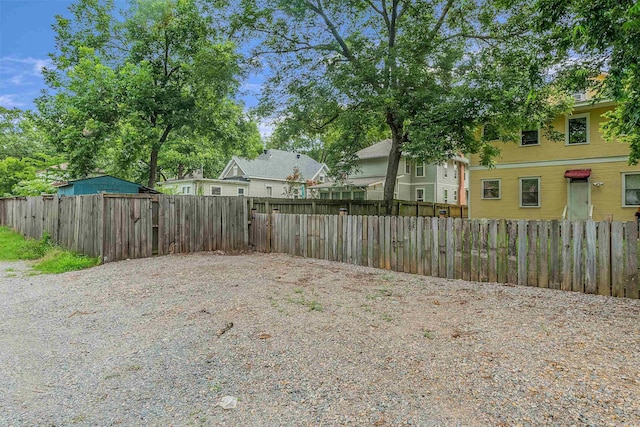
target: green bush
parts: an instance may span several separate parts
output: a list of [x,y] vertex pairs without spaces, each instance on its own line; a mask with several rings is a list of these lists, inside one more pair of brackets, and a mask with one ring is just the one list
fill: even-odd
[[52,247],[50,240],[50,237],[46,232],[40,240],[26,239],[24,240],[22,245],[18,251],[19,259],[28,260],[33,260],[42,258]]

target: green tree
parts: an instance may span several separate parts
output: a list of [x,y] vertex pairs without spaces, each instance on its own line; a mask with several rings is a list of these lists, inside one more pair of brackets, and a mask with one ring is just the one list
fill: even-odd
[[[569,90],[579,88],[590,88],[598,93],[597,100],[606,99],[616,101],[616,108],[608,114],[609,121],[604,125],[605,137],[610,140],[616,139],[630,144],[629,162],[636,165],[640,159],[640,4],[635,0],[539,0],[537,5],[541,19],[539,30],[553,33],[558,45],[572,58],[564,64],[560,74],[561,80]],[[595,78],[602,72],[607,72],[604,79]]]
[[253,151],[258,137],[257,130],[244,116],[238,117],[238,106],[230,100],[236,92],[240,74],[239,57],[232,43],[224,39],[214,24],[213,15],[205,11],[193,0],[140,0],[131,2],[130,8],[117,17],[112,0],[80,0],[70,7],[71,19],[58,16],[55,27],[58,52],[51,55],[55,68],[45,73],[51,91],[39,99],[38,106],[53,143],[68,156],[73,176],[87,176],[100,165],[128,177],[145,175],[151,188],[155,185],[164,147],[190,143],[216,136],[222,127],[231,125],[216,119],[235,114],[237,128],[232,138],[213,140],[216,147],[229,143],[238,151]]
[[19,182],[15,184],[12,188],[11,194],[14,196],[38,196],[44,194],[54,194],[57,192],[57,188],[56,188],[48,182],[40,178],[34,178],[36,179],[24,180]]
[[0,159],[4,159],[8,157],[12,157],[20,159],[25,158],[31,158],[44,161],[50,158],[54,153],[46,144],[46,137],[40,130],[37,125],[36,117],[32,112],[15,109],[7,109],[0,106]]
[[12,195],[12,189],[19,181],[35,179],[35,173],[37,168],[38,162],[28,158],[19,159],[14,157],[8,157],[0,160],[0,196],[8,196]]
[[339,141],[332,149],[348,158],[358,149],[371,142],[367,140],[382,123],[386,128],[386,136],[392,139],[383,198],[390,209],[401,152],[428,161],[440,161],[454,154],[480,152],[486,164],[498,153],[494,147],[477,137],[477,127],[486,123],[498,124],[504,135],[513,135],[529,122],[541,123],[548,128],[551,116],[567,106],[564,102],[548,103],[554,93],[546,73],[555,60],[552,46],[546,43],[546,36],[532,31],[537,11],[528,1],[452,0],[245,0],[237,18],[250,34],[263,38],[253,54],[263,58],[273,71],[263,95],[261,111],[277,122],[282,134],[313,142],[324,139]]

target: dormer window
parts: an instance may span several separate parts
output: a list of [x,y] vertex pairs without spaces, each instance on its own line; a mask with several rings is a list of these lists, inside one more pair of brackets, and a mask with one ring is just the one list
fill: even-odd
[[573,92],[573,97],[576,102],[584,101],[587,100],[587,96],[586,92],[575,92],[574,94]]
[[319,175],[319,177],[318,181],[321,183],[323,183],[325,180],[325,176],[323,175]]
[[233,167],[233,176],[238,176],[238,167],[239,166],[235,165]]

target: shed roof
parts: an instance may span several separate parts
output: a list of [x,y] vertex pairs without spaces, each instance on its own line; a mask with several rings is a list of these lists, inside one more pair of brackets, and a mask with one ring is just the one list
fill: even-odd
[[105,174],[101,175],[92,177],[78,179],[55,183],[54,186],[61,188],[71,186],[77,183],[84,182],[88,182],[92,181],[101,180],[105,178],[109,178],[114,179],[120,181],[124,183],[131,184],[139,187],[142,192],[149,193],[160,193],[155,190],[134,182],[126,180],[110,175]]
[[350,178],[336,183],[328,182],[309,187],[315,189],[327,188],[342,187],[366,187],[375,185],[380,184],[384,182],[385,178],[384,176],[376,176],[372,177]]

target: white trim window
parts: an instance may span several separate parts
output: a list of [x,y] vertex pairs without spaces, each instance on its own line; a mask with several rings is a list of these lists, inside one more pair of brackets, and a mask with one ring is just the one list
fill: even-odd
[[325,176],[323,175],[319,175],[318,182],[323,183],[325,182]]
[[486,179],[482,180],[481,179],[482,193],[481,199],[488,200],[501,199],[501,179]]
[[457,162],[454,162],[453,165],[454,175],[454,179],[458,180],[458,166]]
[[411,172],[411,166],[410,161],[409,159],[405,159],[405,174],[410,174]]
[[244,196],[245,194],[245,188],[241,187],[238,187],[237,190],[237,195],[240,196]]
[[520,206],[525,208],[530,207],[540,207],[540,177],[524,177],[519,179]]
[[446,178],[448,177],[448,161],[443,163],[443,177]]
[[531,130],[521,130],[521,141],[520,146],[533,146],[540,145],[539,134],[539,129],[535,129]]
[[640,173],[622,173],[622,182],[623,206],[640,206]]
[[589,144],[590,142],[589,130],[590,126],[590,120],[589,113],[567,116],[565,126],[566,124],[565,141],[566,145],[576,145]]
[[447,204],[448,202],[448,190],[446,189],[444,189],[444,203]]
[[211,195],[216,196],[221,196],[221,187],[217,186],[212,186],[211,189]]
[[457,190],[453,190],[453,201],[456,202],[457,202],[458,198],[457,194]]
[[184,194],[190,194],[191,192],[191,187],[189,186],[182,186],[181,193]]
[[266,188],[266,193],[267,197],[272,197],[273,195],[273,187],[271,185],[267,185]]
[[424,162],[418,162],[420,163],[416,163],[416,171],[415,173],[416,177],[424,177],[425,167],[425,166]]
[[423,202],[424,202],[425,189],[423,188],[417,188],[416,191],[416,201]]
[[236,165],[234,165],[232,171],[232,176],[238,176],[238,166]]

